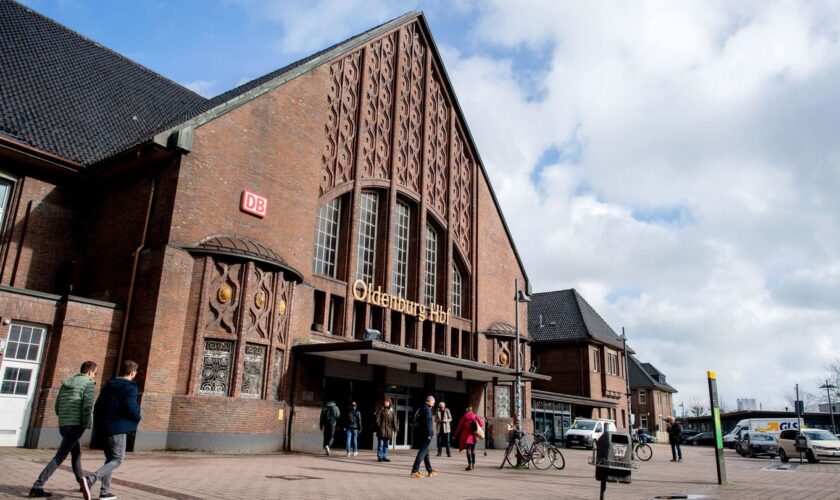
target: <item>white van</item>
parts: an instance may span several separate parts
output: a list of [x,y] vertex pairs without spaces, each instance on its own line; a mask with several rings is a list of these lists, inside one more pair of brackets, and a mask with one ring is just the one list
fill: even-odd
[[773,435],[776,439],[783,430],[798,430],[798,422],[796,418],[755,418],[753,419],[741,419],[732,430],[724,436],[724,446],[730,448],[735,448],[743,436],[743,433],[748,431],[755,432],[760,432]]
[[595,443],[602,434],[606,431],[616,432],[615,420],[605,419],[591,419],[577,418],[565,435],[565,444],[566,448],[570,448],[574,446],[584,447],[588,449],[592,449]]

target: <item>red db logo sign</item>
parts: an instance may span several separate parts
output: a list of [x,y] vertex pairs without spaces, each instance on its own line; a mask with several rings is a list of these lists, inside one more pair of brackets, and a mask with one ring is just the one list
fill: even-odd
[[268,199],[265,197],[253,192],[247,190],[243,190],[241,198],[241,205],[240,207],[242,211],[261,218],[265,217],[267,214]]

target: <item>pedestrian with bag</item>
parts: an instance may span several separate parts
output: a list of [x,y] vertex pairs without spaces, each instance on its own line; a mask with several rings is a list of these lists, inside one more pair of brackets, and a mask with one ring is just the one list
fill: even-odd
[[446,448],[447,457],[451,457],[450,438],[452,417],[450,410],[446,406],[444,402],[440,402],[438,409],[435,413],[435,420],[437,435],[437,457],[441,456],[443,447]]
[[137,402],[138,390],[137,385],[134,381],[138,371],[138,363],[126,359],[122,364],[119,377],[114,378],[104,385],[94,407],[94,425],[97,432],[103,433],[106,437],[104,452],[106,461],[99,469],[89,476],[83,477],[80,483],[85,500],[91,500],[91,489],[97,481],[101,481],[99,500],[113,500],[118,497],[110,491],[111,478],[113,471],[120,467],[124,459],[127,442],[127,433],[136,431],[141,418],[141,409]]
[[327,456],[330,456],[331,452],[330,448],[333,444],[337,423],[340,417],[341,413],[338,407],[333,400],[327,400],[321,411],[319,422],[319,426],[323,433],[323,448]]
[[55,411],[58,417],[60,434],[62,439],[57,451],[52,459],[42,471],[31,488],[28,496],[33,498],[40,497],[51,497],[51,493],[44,491],[43,487],[47,481],[70,453],[72,468],[77,482],[81,482],[84,474],[81,464],[81,448],[79,442],[85,430],[92,427],[92,413],[94,405],[95,379],[97,371],[97,364],[92,361],[85,361],[82,365],[78,374],[63,381],[55,402]]
[[391,405],[391,399],[386,397],[383,403],[383,406],[379,408],[375,415],[377,442],[377,458],[378,462],[390,462],[388,454],[390,443],[395,435],[398,428],[398,422],[396,418],[396,414]]
[[415,412],[414,421],[415,434],[419,448],[411,472],[410,477],[415,478],[423,478],[419,471],[421,461],[423,461],[429,477],[435,477],[438,475],[431,465],[429,454],[429,450],[434,434],[433,412],[432,409],[435,403],[435,397],[430,395],[426,398],[425,403]]
[[475,447],[479,439],[484,438],[484,423],[480,417],[473,412],[472,406],[466,408],[466,412],[459,422],[454,433],[454,437],[458,440],[458,447],[460,452],[466,450],[468,464],[465,471],[475,470]]
[[675,420],[673,416],[669,416],[664,419],[668,423],[666,428],[669,438],[669,443],[671,447],[672,454],[672,458],[671,462],[682,462],[682,457],[680,444],[680,440],[682,433],[681,426]]
[[357,403],[353,401],[347,414],[345,423],[346,441],[346,456],[349,457],[358,455],[357,448],[359,434],[362,430],[362,419],[360,411],[357,408]]

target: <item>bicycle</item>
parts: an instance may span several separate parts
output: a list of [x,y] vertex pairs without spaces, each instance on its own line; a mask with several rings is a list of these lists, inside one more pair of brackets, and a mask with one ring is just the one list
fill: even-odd
[[635,442],[633,449],[633,453],[635,457],[642,461],[648,461],[652,458],[653,454],[653,449],[647,443],[638,440],[634,440]]
[[538,434],[534,434],[535,440],[536,441],[538,437],[540,440],[538,444],[544,448],[544,452],[550,463],[553,466],[558,470],[564,469],[565,465],[565,460],[560,450],[553,444],[546,439],[545,432]]
[[[504,468],[505,464],[509,464],[512,468],[528,468],[532,462],[537,469],[546,469],[551,463],[547,457],[545,451],[544,443],[537,443],[535,439],[529,443],[525,438],[526,434],[522,432],[512,431],[510,440],[505,452],[504,457],[499,469]],[[514,456],[516,463],[511,460],[511,452],[515,452]],[[544,468],[542,464],[546,464]]]

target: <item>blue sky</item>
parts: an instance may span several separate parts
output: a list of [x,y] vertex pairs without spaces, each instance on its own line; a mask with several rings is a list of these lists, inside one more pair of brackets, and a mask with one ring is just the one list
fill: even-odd
[[[30,0],[25,4],[171,79],[210,97],[410,10],[423,9],[536,292],[575,287],[618,332],[624,326],[639,357],[656,365],[679,390],[676,402],[705,394],[705,370],[717,371],[722,398],[731,408],[739,397],[759,399],[765,408],[783,408],[795,382],[815,394],[826,365],[840,358],[840,182],[840,30],[840,6],[830,2],[641,0],[637,2],[459,0],[409,3],[381,0],[256,1],[150,1]],[[797,357],[789,356],[791,342],[797,343]]]

